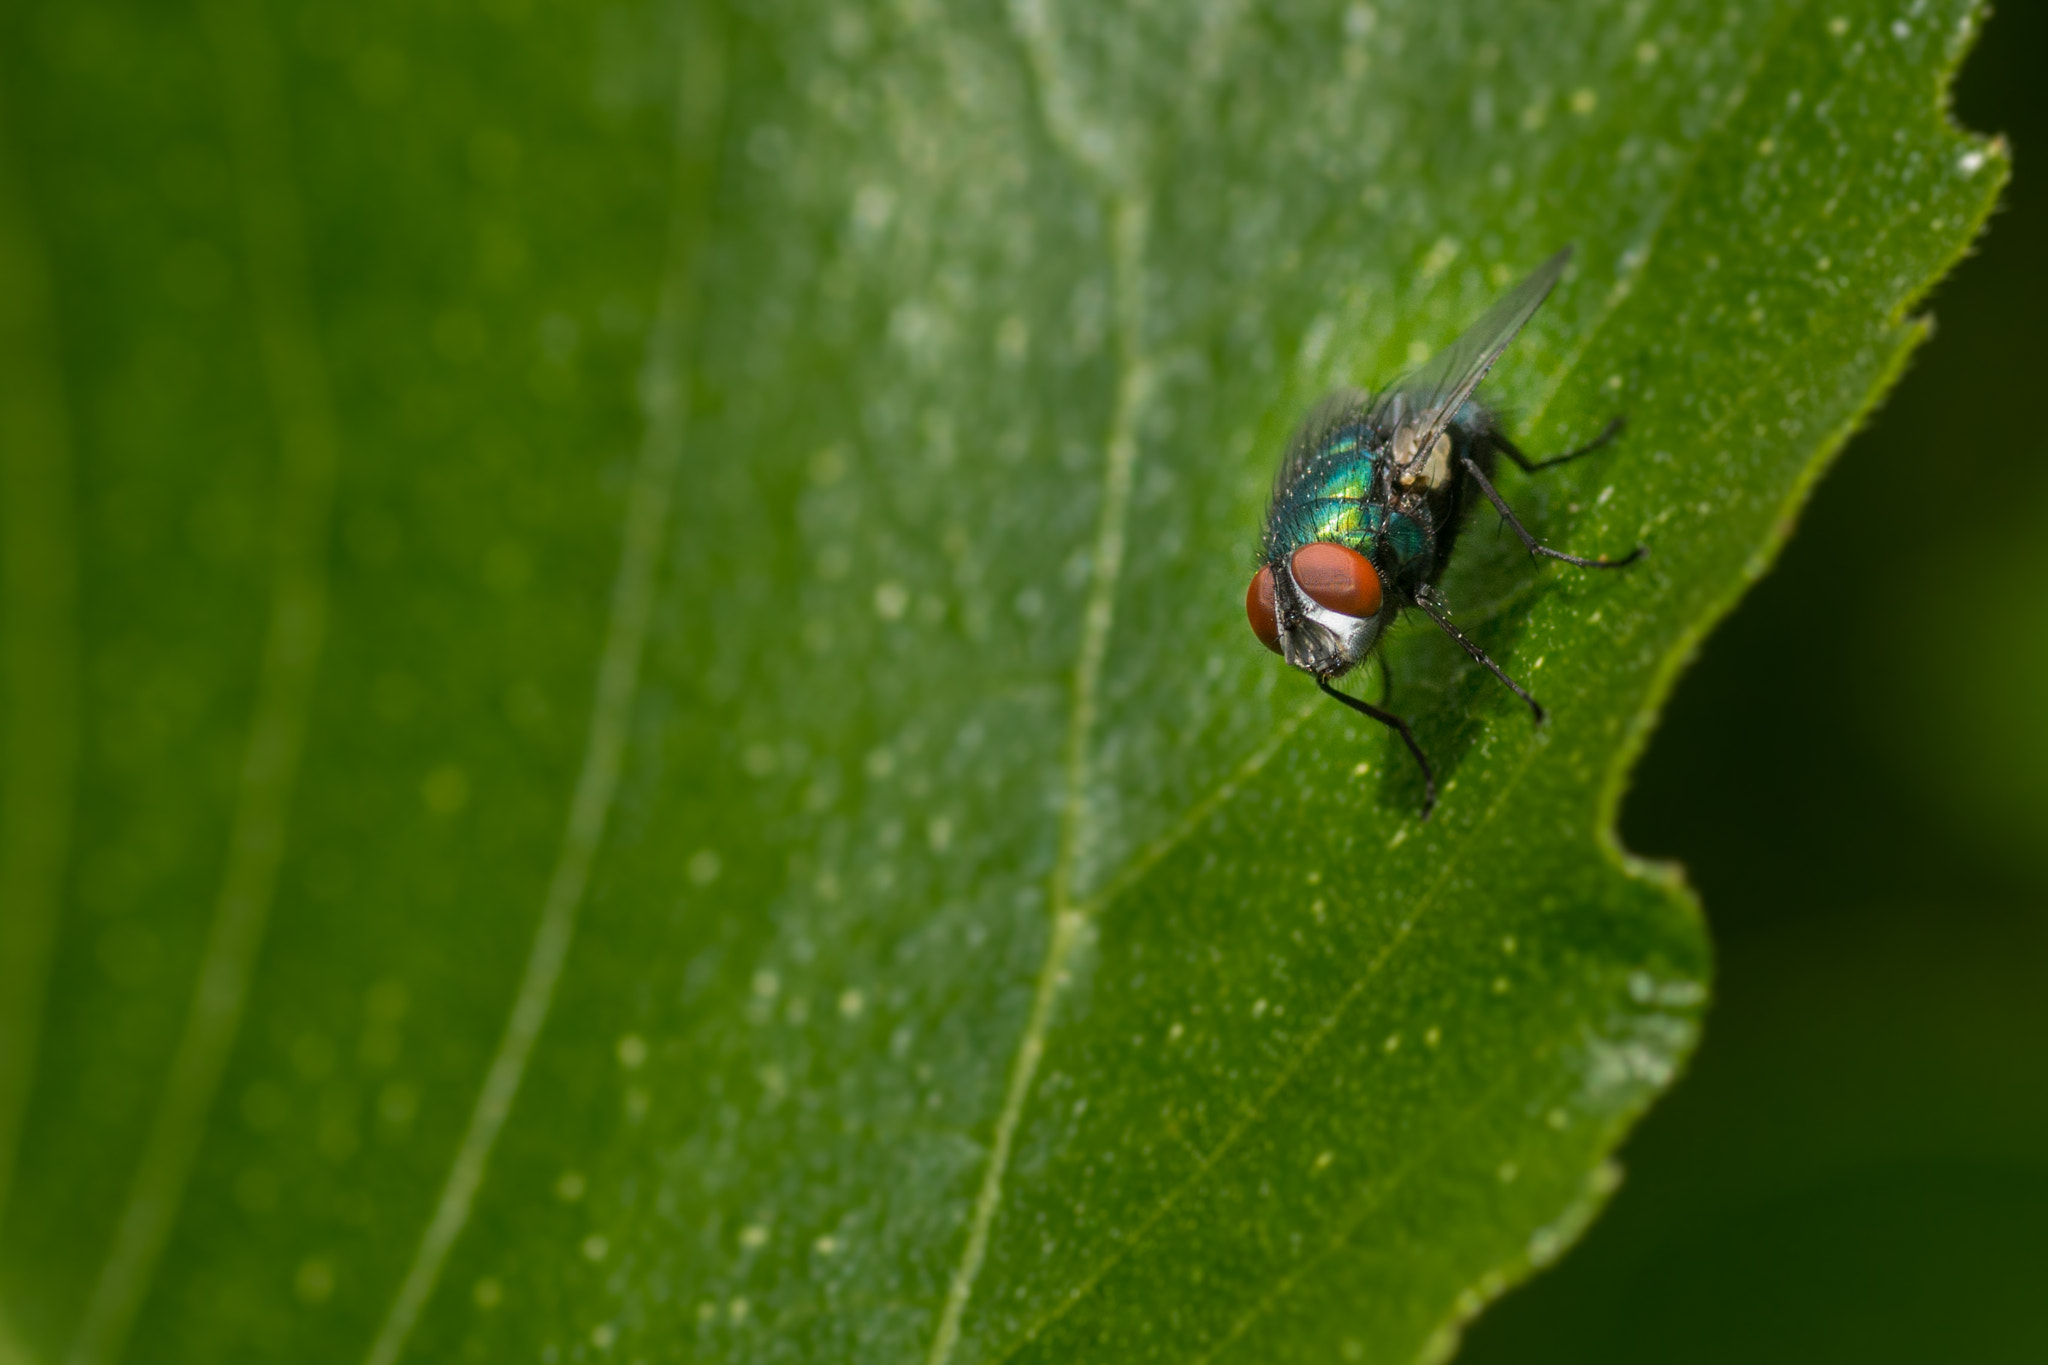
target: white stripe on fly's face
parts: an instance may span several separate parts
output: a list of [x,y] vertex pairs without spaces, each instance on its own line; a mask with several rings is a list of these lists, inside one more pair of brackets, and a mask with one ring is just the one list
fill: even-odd
[[[1283,564],[1276,569],[1276,577],[1286,575],[1285,591],[1290,592],[1299,606],[1301,616],[1327,631],[1336,641],[1336,654],[1343,662],[1343,668],[1330,673],[1330,677],[1361,663],[1373,646],[1390,610],[1384,608],[1372,617],[1355,617],[1334,611],[1319,604],[1293,582],[1291,571]],[[1316,651],[1306,640],[1298,642],[1286,625],[1287,613],[1281,614],[1280,631],[1284,656],[1291,665],[1315,673]]]

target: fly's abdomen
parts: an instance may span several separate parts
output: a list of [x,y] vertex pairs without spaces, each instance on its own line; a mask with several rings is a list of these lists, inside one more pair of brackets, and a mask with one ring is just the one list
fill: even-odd
[[1385,554],[1381,562],[1391,569],[1390,579],[1403,583],[1425,581],[1433,564],[1434,546],[1428,528],[1412,516],[1378,506],[1366,508],[1376,540],[1382,544]]

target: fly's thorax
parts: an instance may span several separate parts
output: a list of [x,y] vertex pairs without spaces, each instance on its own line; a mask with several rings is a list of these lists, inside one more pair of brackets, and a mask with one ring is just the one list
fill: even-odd
[[1299,529],[1298,544],[1325,542],[1341,544],[1370,557],[1382,518],[1378,507],[1365,501],[1352,499],[1320,499],[1307,505],[1305,523]]
[[[1429,580],[1436,570],[1438,557],[1435,530],[1445,519],[1431,496],[1396,494],[1384,502],[1330,499],[1299,503],[1268,527],[1265,559],[1277,564],[1309,544],[1326,543],[1344,546],[1370,561],[1386,584],[1403,587]],[[1448,495],[1441,500],[1448,509]]]

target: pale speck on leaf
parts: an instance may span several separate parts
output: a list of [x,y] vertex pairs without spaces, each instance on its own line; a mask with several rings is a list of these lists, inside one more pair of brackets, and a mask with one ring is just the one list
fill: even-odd
[[908,590],[903,584],[889,579],[878,585],[874,591],[873,603],[876,614],[886,621],[900,620],[906,612],[910,600]]

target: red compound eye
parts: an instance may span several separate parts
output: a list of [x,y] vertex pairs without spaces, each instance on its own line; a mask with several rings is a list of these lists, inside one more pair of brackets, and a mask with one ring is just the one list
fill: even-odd
[[1383,597],[1381,581],[1371,562],[1355,551],[1336,543],[1318,542],[1304,546],[1293,554],[1290,566],[1295,582],[1306,595],[1323,607],[1347,616],[1366,618],[1375,616],[1381,608]]
[[1246,611],[1252,630],[1266,647],[1277,654],[1282,652],[1279,637],[1272,568],[1268,566],[1260,569],[1251,582],[1246,595]]

